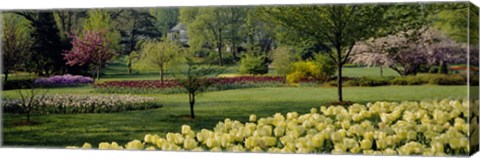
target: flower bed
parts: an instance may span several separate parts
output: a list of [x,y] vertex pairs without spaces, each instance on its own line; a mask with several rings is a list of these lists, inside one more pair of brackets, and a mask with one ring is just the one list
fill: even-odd
[[[40,100],[35,98],[36,105],[34,109],[34,113],[44,114],[59,113],[67,114],[74,113],[101,113],[118,112],[134,110],[152,109],[162,107],[156,103],[154,98],[149,97],[145,97],[130,95],[49,95]],[[3,108],[4,112],[9,113],[24,113],[24,112],[20,105],[22,100],[18,99],[6,99],[3,103]]]
[[83,84],[93,83],[93,79],[92,78],[78,75],[73,75],[67,74],[65,75],[61,75],[63,76],[58,75],[47,78],[39,78],[35,79],[34,84],[39,85],[45,87],[50,87],[69,86],[73,86]]
[[[96,90],[100,92],[109,93],[135,93],[139,94],[152,93],[164,93],[168,94],[173,93],[181,93],[186,92],[179,84],[176,80],[165,80],[162,82],[159,80],[140,80],[138,81],[109,81],[96,85]],[[241,77],[219,78],[208,78],[209,82],[213,84],[209,87],[208,91],[223,90],[243,88],[266,87],[278,87],[283,86],[285,81],[283,77],[256,76],[243,76]]]
[[[466,121],[471,118],[474,122],[472,124],[477,125],[478,119],[478,111],[469,114],[469,102],[460,100],[444,100],[437,101],[407,102],[398,103],[394,102],[376,102],[365,105],[355,104],[347,108],[340,106],[321,107],[320,109],[312,108],[310,113],[301,115],[296,112],[290,112],[285,115],[278,113],[270,117],[258,118],[254,115],[250,116],[249,122],[245,123],[228,119],[218,123],[212,130],[204,129],[197,131],[192,130],[190,126],[182,125],[180,133],[167,133],[165,137],[149,134],[145,135],[143,141],[134,140],[122,146],[114,142],[103,142],[94,148],[105,149],[161,150],[188,151],[218,151],[241,152],[269,152],[292,153],[326,153],[337,154],[354,153],[380,155],[426,155],[430,156],[459,155],[467,155],[470,149],[469,138],[470,133],[478,139],[478,134],[472,134],[473,129],[469,131],[469,125]],[[92,148],[91,144],[85,143],[82,148]],[[66,148],[79,148],[74,145]]]

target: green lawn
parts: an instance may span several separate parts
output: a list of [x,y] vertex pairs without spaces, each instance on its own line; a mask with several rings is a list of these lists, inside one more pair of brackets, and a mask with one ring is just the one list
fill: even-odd
[[[96,145],[103,141],[116,141],[122,144],[134,139],[142,139],[146,133],[150,133],[163,135],[169,132],[179,132],[181,124],[189,124],[196,130],[207,128],[212,129],[215,124],[225,118],[229,118],[246,122],[250,114],[256,114],[260,117],[272,115],[277,112],[285,113],[291,111],[296,111],[302,113],[308,112],[310,108],[323,105],[336,99],[336,88],[332,87],[315,88],[311,87],[284,87],[280,88],[265,88],[243,89],[212,92],[200,94],[195,109],[197,116],[195,120],[188,119],[189,111],[186,94],[174,94],[170,95],[158,94],[150,94],[146,96],[157,97],[164,107],[158,109],[105,114],[75,114],[65,115],[61,114],[33,116],[34,120],[41,122],[41,125],[29,126],[16,126],[15,122],[25,119],[23,115],[9,114],[3,114],[3,146],[30,146],[53,147],[63,147],[69,145],[82,145],[85,141]],[[344,100],[362,103],[373,101],[395,101],[452,98],[466,97],[467,92],[465,86],[395,86],[373,87],[344,87]],[[62,88],[49,89],[49,93],[78,93],[83,94],[92,92],[93,88],[87,87]],[[3,96],[8,97],[16,97],[15,91],[4,91]]]
[[[89,142],[95,145],[103,141],[116,141],[122,144],[134,139],[142,139],[145,134],[150,133],[164,135],[168,132],[179,132],[181,124],[190,124],[196,131],[205,128],[212,129],[215,124],[227,118],[238,120],[243,122],[247,121],[250,114],[256,114],[260,117],[269,116],[277,112],[285,113],[292,111],[303,113],[307,112],[313,107],[319,107],[329,102],[335,101],[337,92],[335,87],[283,87],[279,88],[262,88],[244,89],[210,92],[204,93],[199,95],[195,109],[197,117],[194,121],[188,118],[189,111],[187,94],[149,94],[145,96],[157,97],[163,107],[158,109],[105,114],[71,114],[67,115],[59,114],[33,116],[32,119],[41,123],[40,125],[30,126],[18,126],[14,124],[24,119],[24,115],[10,114],[3,114],[3,145],[8,146],[64,147],[70,145],[81,145],[85,142]],[[437,86],[426,85],[422,86],[394,86],[372,87],[344,87],[344,100],[362,103],[374,101],[398,101],[465,97],[467,93],[466,86]],[[101,81],[116,80],[138,80],[159,79],[159,72],[148,72],[128,74],[124,62],[118,61],[109,64],[104,70]],[[91,85],[87,86],[48,89],[48,94],[97,94]],[[344,69],[344,75],[350,77],[373,76],[380,76],[379,67],[365,68],[350,67]],[[18,98],[17,90],[2,91],[2,98]],[[226,67],[225,74],[238,74],[238,66],[232,65]],[[384,69],[384,76],[396,76],[395,72],[390,69]],[[275,73],[270,71],[269,76]]]
[[[105,81],[118,80],[154,80],[159,79],[159,72],[153,71],[140,72],[136,70],[131,74],[127,74],[127,65],[121,59],[117,59],[107,65],[107,67],[102,71],[103,75],[101,80]],[[364,76],[372,77],[381,76],[380,67],[343,67],[343,76],[348,77],[366,77]],[[226,65],[223,74],[239,74],[239,65]],[[390,68],[383,68],[383,76],[399,76],[399,74]],[[274,69],[270,69],[267,75],[276,75]],[[165,77],[172,79],[171,72],[166,71],[167,75]],[[177,66],[177,69],[184,69],[185,65],[180,65],[182,66]]]

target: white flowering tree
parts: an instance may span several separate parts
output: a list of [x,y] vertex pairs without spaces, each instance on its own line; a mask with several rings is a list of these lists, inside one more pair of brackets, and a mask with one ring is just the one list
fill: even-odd
[[389,67],[397,72],[401,75],[410,75],[418,73],[421,67],[425,66],[429,67],[434,66],[439,66],[439,71],[446,74],[447,68],[447,64],[461,63],[466,61],[466,46],[458,43],[444,36],[439,31],[432,29],[424,28],[417,30],[412,30],[374,39],[371,39],[358,43],[353,50],[352,61],[354,63],[372,66],[377,65]]

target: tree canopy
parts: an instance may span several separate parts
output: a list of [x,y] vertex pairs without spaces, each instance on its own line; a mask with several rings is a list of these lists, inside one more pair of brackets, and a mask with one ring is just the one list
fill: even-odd
[[5,74],[4,81],[8,81],[8,75],[10,71],[16,68],[16,66],[26,63],[24,58],[30,56],[30,52],[33,44],[31,40],[31,34],[33,30],[30,26],[30,22],[24,18],[20,16],[11,13],[7,13],[2,15],[2,29],[0,33],[2,46],[1,48],[3,63],[3,73]]

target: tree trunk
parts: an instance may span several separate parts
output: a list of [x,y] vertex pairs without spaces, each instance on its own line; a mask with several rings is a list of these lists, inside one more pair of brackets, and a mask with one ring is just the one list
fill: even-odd
[[222,31],[223,30],[219,29],[219,36],[217,44],[218,45],[217,48],[218,46],[219,57],[220,61],[219,59],[219,65],[222,66],[223,66],[222,50]]
[[96,68],[96,79],[98,82],[99,78],[100,70],[100,65],[97,65]]
[[218,44],[217,50],[218,48],[219,58],[219,65],[222,66],[223,66],[223,62],[222,51],[222,44],[220,41]]
[[380,76],[383,77],[383,68],[384,67],[380,66]]
[[160,68],[160,78],[162,84],[164,80],[164,69],[162,68]]
[[343,64],[342,63],[341,52],[341,48],[337,47],[337,62],[338,60],[337,64],[338,70],[337,83],[338,97],[338,101],[341,102],[343,101],[342,86],[342,68]]
[[128,62],[128,73],[131,74],[132,72],[132,62]]
[[26,114],[27,118],[27,122],[30,122],[30,112],[27,112]]
[[340,62],[338,65],[338,69],[337,84],[338,97],[338,101],[341,102],[343,101],[342,88],[342,65]]
[[237,56],[237,52],[236,45],[234,42],[232,45],[233,49],[232,47],[232,54],[233,62],[236,62]]
[[8,74],[10,72],[6,69],[4,73],[4,82],[5,84],[8,78]]
[[440,73],[447,74],[448,74],[448,71],[447,64],[446,64],[443,62],[442,61],[439,65],[438,70],[439,75]]
[[192,119],[196,118],[195,117],[194,111],[195,97],[195,93],[189,93],[189,97],[190,109],[190,114]]
[[50,76],[48,75],[50,75],[48,66],[44,66],[43,69],[44,67],[45,76],[48,77]]

